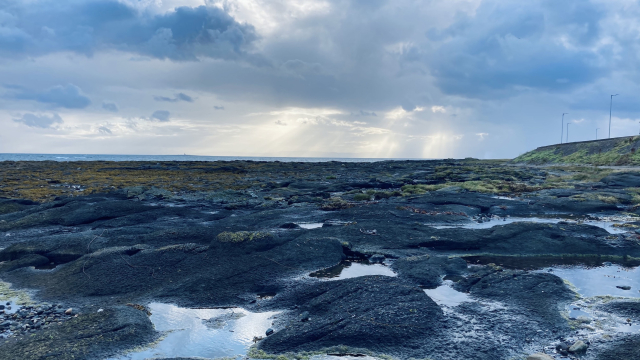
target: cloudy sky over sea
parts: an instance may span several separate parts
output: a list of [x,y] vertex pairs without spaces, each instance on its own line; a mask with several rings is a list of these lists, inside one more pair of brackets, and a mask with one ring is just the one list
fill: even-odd
[[0,152],[146,154],[181,154],[229,156],[292,156],[436,158],[451,157],[510,158],[535,147],[560,142],[562,112],[569,124],[569,141],[588,140],[608,136],[610,94],[619,94],[613,101],[612,137],[640,133],[640,2],[627,0],[181,0],[0,0]]

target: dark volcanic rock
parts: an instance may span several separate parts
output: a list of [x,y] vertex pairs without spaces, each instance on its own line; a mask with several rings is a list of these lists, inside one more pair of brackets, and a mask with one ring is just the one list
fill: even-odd
[[226,305],[240,302],[247,304],[256,292],[275,291],[279,288],[278,279],[331,266],[340,262],[344,256],[341,243],[335,239],[285,236],[279,237],[272,236],[252,241],[232,242],[221,242],[211,233],[208,244],[186,243],[156,247],[151,245],[115,246],[100,249],[46,273],[25,269],[5,274],[4,279],[19,282],[24,286],[41,288],[41,296],[66,299],[70,297],[87,296],[133,296],[140,297],[153,296],[186,304]]
[[[260,343],[260,349],[270,352],[308,351],[342,345],[388,354],[414,355],[428,353],[438,346],[436,339],[441,331],[443,319],[442,310],[419,288],[394,278],[379,276],[370,276],[338,281],[322,282],[295,294],[299,308],[293,312],[293,320]],[[310,321],[302,322],[296,320],[304,311],[309,313]]]
[[24,210],[28,208],[40,204],[33,201],[21,199],[12,199],[0,198],[0,215],[17,212]]
[[105,358],[119,351],[128,349],[152,340],[156,336],[151,322],[144,312],[128,307],[116,307],[99,313],[83,314],[60,325],[57,325],[28,336],[21,337],[16,340],[6,340],[0,347],[0,360],[25,360],[58,359],[62,360],[73,359],[92,359]]
[[430,288],[434,288],[438,286],[442,283],[442,276],[447,275],[455,275],[459,276],[465,273],[467,268],[467,264],[463,259],[455,257],[451,258],[444,256],[433,256],[426,255],[420,256],[409,257],[395,261],[391,267],[398,272],[400,276],[418,284],[423,287]]
[[591,359],[604,360],[637,360],[640,353],[640,335],[630,335],[616,341],[613,341],[607,344],[605,350],[597,351],[595,355],[590,357]]
[[474,274],[455,284],[455,288],[463,292],[469,292],[471,295],[518,306],[528,318],[540,320],[542,326],[555,330],[567,330],[568,326],[565,319],[561,317],[560,312],[561,306],[575,298],[575,294],[565,285],[562,279],[554,275],[546,273],[529,273],[522,271],[503,270],[495,267],[486,267],[479,270]]
[[603,304],[599,307],[601,310],[614,313],[619,315],[640,321],[640,301],[636,300],[631,300],[627,301],[614,301]]
[[492,227],[491,229],[473,230],[445,229],[438,232],[438,237],[421,242],[416,245],[442,251],[480,251],[500,254],[504,253],[517,254],[592,254],[631,255],[636,256],[640,254],[640,245],[632,242],[627,242],[623,244],[611,244],[607,238],[611,235],[604,229],[589,225],[561,224],[547,224],[523,222]]
[[19,259],[7,262],[0,263],[0,272],[5,272],[14,270],[20,268],[32,266],[38,266],[47,264],[51,261],[49,259],[43,256],[35,254],[31,254],[24,256]]
[[609,186],[624,187],[640,187],[640,172],[617,172],[611,174],[600,180],[602,182]]

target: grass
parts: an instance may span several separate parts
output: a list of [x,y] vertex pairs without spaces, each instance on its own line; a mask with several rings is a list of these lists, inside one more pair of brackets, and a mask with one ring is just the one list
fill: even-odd
[[599,166],[606,165],[610,166],[619,165],[640,165],[640,151],[635,151],[640,145],[640,136],[613,139],[606,141],[576,143],[572,143],[539,149],[534,150],[521,155],[514,159],[512,162],[530,164],[552,164],[556,163],[573,164],[587,164]]
[[372,195],[366,194],[362,194],[362,193],[360,194],[355,194],[353,198],[355,202],[356,201],[366,201],[370,200],[371,196]]
[[533,186],[520,182],[514,182],[498,180],[488,180],[484,181],[449,182],[444,184],[426,185],[422,184],[414,185],[406,185],[401,188],[404,195],[416,195],[423,194],[429,191],[436,191],[451,186],[459,187],[468,191],[484,193],[498,194],[505,193],[521,193],[537,191],[549,187],[547,186]]

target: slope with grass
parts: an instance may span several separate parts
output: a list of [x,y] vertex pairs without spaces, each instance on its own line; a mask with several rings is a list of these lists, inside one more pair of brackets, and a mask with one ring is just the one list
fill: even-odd
[[512,161],[515,163],[520,163],[536,165],[549,164],[577,164],[609,166],[640,165],[640,153],[637,151],[640,147],[640,136],[632,136],[630,137],[624,137],[608,139],[560,144],[540,147],[534,150],[519,156]]

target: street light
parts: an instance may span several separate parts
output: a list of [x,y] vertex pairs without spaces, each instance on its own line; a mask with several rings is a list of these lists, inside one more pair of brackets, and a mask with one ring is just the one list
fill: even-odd
[[564,115],[569,113],[563,113],[562,116],[561,134],[561,143],[562,145],[562,140],[564,133],[563,135],[564,125],[564,121],[563,123]]
[[600,128],[596,128],[596,141],[598,138],[598,129]]
[[569,131],[569,127],[570,123],[567,123],[567,132],[566,139],[566,143],[568,143]]
[[616,95],[611,95],[610,100],[610,113],[609,130],[609,138],[611,138],[610,129],[611,131],[611,121],[612,105],[612,99],[614,96],[618,96],[620,94],[614,94]]

